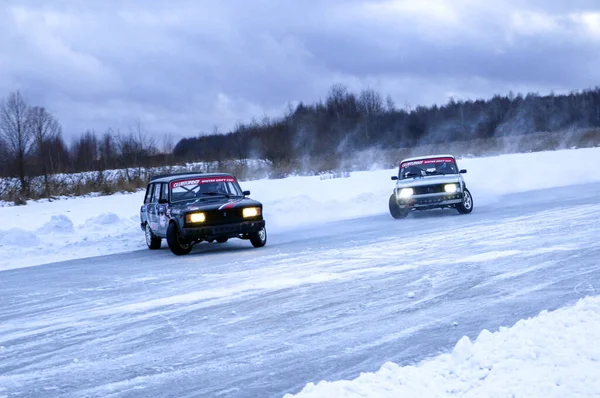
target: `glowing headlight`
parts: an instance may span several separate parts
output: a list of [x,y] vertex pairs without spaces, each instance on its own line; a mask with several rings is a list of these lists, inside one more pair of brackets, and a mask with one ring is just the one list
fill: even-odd
[[455,184],[448,184],[444,186],[444,189],[446,193],[455,193],[457,190],[457,185]]
[[256,207],[249,207],[243,209],[243,216],[244,218],[255,217],[259,215],[260,215],[260,208]]
[[412,188],[405,188],[401,189],[398,195],[401,198],[407,198],[413,195],[414,192]]
[[186,215],[186,222],[191,223],[199,223],[204,222],[206,218],[204,213],[192,213]]

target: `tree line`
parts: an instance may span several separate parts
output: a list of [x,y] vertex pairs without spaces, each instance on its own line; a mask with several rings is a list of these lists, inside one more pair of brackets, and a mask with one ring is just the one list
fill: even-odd
[[[40,196],[47,197],[52,194],[48,176],[56,174],[115,169],[143,168],[168,165],[172,161],[173,138],[166,134],[160,144],[156,138],[147,133],[139,122],[125,132],[108,129],[103,134],[98,134],[94,131],[85,131],[68,145],[64,139],[61,125],[56,117],[44,107],[29,104],[19,90],[8,95],[0,105],[0,177],[15,177],[19,179],[21,195],[30,197],[30,177],[43,176],[44,184],[44,191]],[[141,175],[132,172],[131,177]]]
[[18,177],[22,193],[27,195],[29,177],[44,176],[45,196],[49,195],[48,176],[53,174],[119,169],[159,167],[185,162],[209,162],[231,160],[261,159],[270,161],[274,169],[295,166],[334,169],[341,159],[350,157],[358,150],[372,149],[409,148],[419,145],[439,144],[543,132],[563,132],[570,128],[588,129],[600,127],[600,87],[557,95],[521,94],[495,95],[490,99],[458,100],[452,98],[444,105],[397,107],[392,99],[369,87],[353,94],[346,86],[338,84],[332,86],[324,99],[311,104],[289,105],[283,116],[239,123],[228,133],[214,132],[182,139],[175,144],[170,134],[160,139],[147,133],[140,122],[124,131],[109,129],[99,134],[94,131],[86,131],[68,144],[63,139],[61,123],[46,107],[29,104],[19,91],[10,93],[0,104],[0,177]]
[[312,104],[301,103],[289,108],[282,117],[240,124],[227,134],[212,134],[182,139],[174,146],[174,156],[190,161],[207,159],[255,157],[269,160],[276,164],[297,163],[307,158],[315,164],[325,160],[332,162],[340,158],[350,156],[357,150],[371,149],[410,148],[419,145],[443,144],[452,142],[545,132],[560,132],[569,129],[584,129],[600,127],[600,88],[590,89],[563,94],[540,95],[536,93],[496,95],[489,99],[467,100],[456,100],[452,98],[444,105],[421,106],[397,108],[391,98],[369,88],[357,93],[350,92],[344,85],[333,85],[325,99]]

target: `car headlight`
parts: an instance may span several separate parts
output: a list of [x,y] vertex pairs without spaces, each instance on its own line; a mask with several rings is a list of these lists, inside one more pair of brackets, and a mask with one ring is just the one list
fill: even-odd
[[448,193],[453,193],[457,192],[458,186],[457,188],[457,184],[446,184],[444,187],[445,192]]
[[248,207],[243,209],[243,217],[246,218],[255,217],[260,215],[261,213],[261,209],[258,207]]
[[205,221],[206,219],[205,214],[200,212],[199,213],[195,213],[187,214],[186,217],[186,222],[189,223],[200,223]]
[[398,196],[401,198],[407,198],[413,195],[414,191],[412,188],[404,188],[400,190]]

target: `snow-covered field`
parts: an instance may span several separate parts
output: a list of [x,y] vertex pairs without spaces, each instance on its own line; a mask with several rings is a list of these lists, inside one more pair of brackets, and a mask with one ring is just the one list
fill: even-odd
[[[386,363],[376,373],[365,373],[351,381],[308,383],[300,393],[292,395],[299,398],[337,398],[438,397],[545,397],[600,397],[600,346],[596,343],[600,335],[600,297],[589,297],[581,300],[574,307],[562,308],[552,312],[543,311],[536,317],[518,322],[511,328],[502,327],[494,333],[484,329],[473,342],[466,336],[459,340],[451,353],[444,354],[416,365],[401,367],[394,363]],[[286,398],[293,397],[289,393]]]
[[[502,195],[600,181],[595,165],[600,148],[461,159],[458,166],[469,170],[465,177],[476,202],[472,216],[395,221],[384,217],[370,220],[369,230],[354,241],[344,238],[349,228],[360,228],[360,223],[330,224],[309,236],[308,242],[294,243],[299,228],[368,216],[386,216],[395,170],[354,171],[349,178],[327,179],[308,177],[251,181],[241,184],[264,203],[268,229],[279,234],[279,247],[247,252],[235,245],[172,262],[171,253],[146,251],[69,266],[9,270],[63,260],[146,249],[137,213],[144,193],[69,199],[0,208],[4,229],[0,231],[0,294],[5,304],[0,311],[0,397],[44,391],[47,396],[74,390],[74,396],[128,396],[195,395],[189,388],[212,388],[211,380],[228,395],[253,396],[251,391],[270,391],[265,380],[299,377],[304,387],[294,390],[297,397],[572,397],[600,396],[600,300],[593,285],[597,280],[600,201],[594,196],[597,189],[578,188],[586,200],[562,204],[559,197],[548,198],[553,209],[542,208],[546,193],[519,196],[519,206],[498,207]],[[425,347],[448,339],[463,327],[461,317],[479,332],[486,322],[493,325],[474,338],[456,336],[453,350],[405,367],[389,361],[376,362],[382,369],[353,378],[313,379],[314,368],[339,372],[337,360],[357,366],[373,364],[368,358],[387,357],[411,348],[404,343],[412,342],[419,358],[430,353]],[[532,315],[526,303],[549,305],[569,301],[573,296],[584,298],[574,306],[548,312],[497,330],[498,323]],[[395,230],[388,236],[376,236],[379,226]],[[556,192],[570,199],[579,197],[569,189]],[[484,312],[494,309],[497,320],[489,320]],[[27,291],[28,275],[37,288]],[[248,373],[265,364],[264,373]],[[424,231],[404,231],[404,224]],[[315,236],[329,233],[322,243]],[[147,368],[147,359],[158,368]],[[281,368],[291,362],[293,369]]]
[[[122,252],[145,248],[143,234],[139,226],[139,209],[143,200],[144,192],[130,194],[66,199],[52,202],[36,201],[23,206],[0,207],[0,217],[3,221],[0,233],[0,270],[36,265],[50,262]],[[253,197],[264,203],[268,229],[272,232],[285,230],[299,226],[385,213],[393,185],[390,176],[396,174],[396,170],[376,170],[360,172],[352,172],[350,178],[322,179],[318,176],[297,177],[275,180],[258,180],[242,183],[242,188],[251,190]],[[469,169],[465,176],[476,206],[496,201],[503,194],[590,182],[600,181],[600,173],[596,172],[600,148],[502,155],[494,157],[461,159],[458,166]]]

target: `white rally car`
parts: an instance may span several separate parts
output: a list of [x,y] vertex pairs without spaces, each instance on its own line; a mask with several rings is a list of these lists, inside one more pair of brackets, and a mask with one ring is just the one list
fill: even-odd
[[396,181],[394,191],[389,200],[389,209],[391,216],[397,219],[404,218],[413,210],[425,210],[437,208],[456,208],[460,214],[469,214],[473,209],[473,199],[467,187],[462,175],[468,171],[459,169],[453,155],[432,155],[405,159],[400,162],[398,175],[391,178]]

